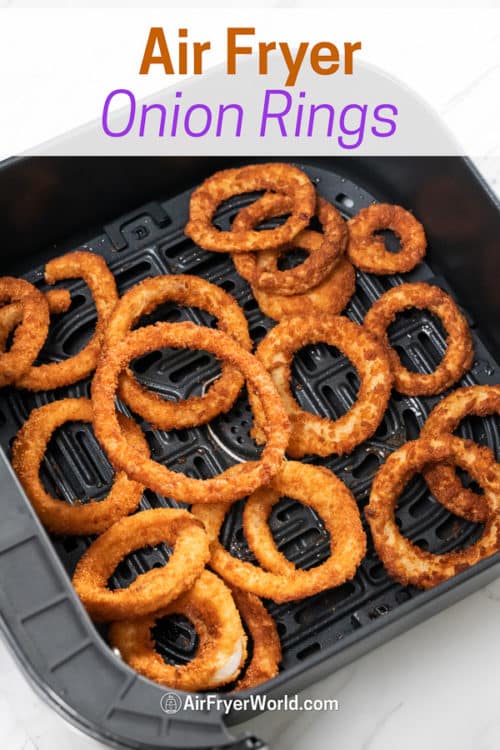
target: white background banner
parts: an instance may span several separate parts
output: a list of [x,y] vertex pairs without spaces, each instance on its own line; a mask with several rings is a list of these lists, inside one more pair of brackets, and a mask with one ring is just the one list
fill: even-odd
[[[1,9],[0,69],[2,77],[1,158],[56,140],[41,150],[45,153],[281,153],[368,153],[466,153],[473,156],[500,155],[499,114],[500,67],[499,63],[500,9],[310,9],[165,9],[71,9]],[[415,111],[402,108],[395,137],[378,138],[368,137],[357,147],[339,150],[337,136],[327,137],[319,125],[311,138],[295,138],[293,121],[285,138],[279,133],[276,121],[263,139],[250,122],[262,104],[261,92],[278,84],[283,87],[284,62],[278,53],[268,76],[258,75],[256,55],[238,58],[238,76],[225,74],[227,27],[256,27],[250,42],[256,54],[259,42],[287,42],[292,50],[304,41],[310,44],[295,86],[289,88],[297,108],[299,91],[305,91],[306,104],[330,102],[338,109],[350,98],[360,104],[380,102],[381,88],[363,75],[363,62],[384,71],[385,94],[402,103],[407,95],[419,105]],[[165,75],[162,66],[152,66],[148,75],[138,75],[150,26],[163,26],[175,66],[179,27],[188,29],[187,41],[210,41],[211,47],[205,57],[205,72],[222,65],[217,79],[204,74],[194,79],[197,102],[209,101],[215,86],[221,103],[229,101],[224,92],[240,95],[248,124],[239,138],[208,135],[195,140],[156,134],[152,126],[144,136],[138,136],[139,123],[126,138],[111,138],[103,133],[101,122],[104,103],[111,90],[128,88],[139,102],[144,97],[156,102],[186,89],[187,76]],[[362,42],[362,50],[355,55],[353,75],[318,75],[311,71],[308,55],[313,44],[322,41],[334,42],[341,50],[345,41]],[[78,137],[60,140],[60,136],[91,121],[94,125],[79,131]],[[443,124],[450,131],[451,137],[434,137]],[[111,102],[110,110],[125,104],[118,97]],[[418,111],[426,112],[421,123]]]

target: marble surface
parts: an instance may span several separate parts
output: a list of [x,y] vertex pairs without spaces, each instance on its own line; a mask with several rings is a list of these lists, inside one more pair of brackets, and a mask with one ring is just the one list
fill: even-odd
[[[500,715],[498,709],[498,696],[500,692],[500,579],[318,683],[304,693],[303,697],[336,698],[340,704],[337,712],[292,713],[286,712],[265,714],[240,727],[266,740],[272,750],[330,750],[333,746],[343,750],[384,750],[403,747],[407,750],[420,750],[425,747],[453,750],[497,750],[500,746]],[[0,640],[0,747],[4,750],[56,750],[70,747],[74,750],[96,750],[104,745],[80,734],[67,724],[37,697],[19,670],[6,646]],[[500,159],[483,157],[475,162],[492,188],[500,195]]]

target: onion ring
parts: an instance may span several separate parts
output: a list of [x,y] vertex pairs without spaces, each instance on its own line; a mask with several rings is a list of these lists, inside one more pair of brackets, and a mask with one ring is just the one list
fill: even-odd
[[231,692],[237,692],[254,687],[275,677],[279,671],[279,665],[282,658],[281,645],[275,621],[270,615],[260,599],[254,595],[236,588],[231,588],[232,595],[239,612],[251,638],[253,647],[251,660],[245,670],[244,674],[238,681]]
[[[316,212],[324,233],[314,232],[317,242],[312,242],[305,229],[295,237],[290,244],[277,250],[267,251],[266,265],[262,266],[258,261],[261,253],[234,253],[232,257],[237,271],[253,286],[268,292],[274,292],[284,295],[293,295],[303,293],[318,285],[331,271],[346,249],[348,234],[346,223],[339,212],[325,199],[317,197]],[[260,223],[266,219],[289,213],[293,205],[289,197],[267,192],[262,198],[240,210],[232,225],[233,231],[237,232],[255,228]],[[281,271],[277,268],[280,252],[291,247],[304,249],[308,254],[307,260],[291,269]]]
[[[159,323],[132,331],[124,341],[109,349],[99,363],[92,384],[95,434],[114,466],[125,470],[129,476],[163,495],[188,503],[232,502],[245,496],[269,481],[280,468],[289,438],[289,425],[287,416],[272,380],[259,361],[223,332],[188,323]],[[263,407],[265,418],[265,432],[268,439],[260,460],[233,465],[217,477],[201,480],[188,477],[140,455],[125,439],[118,425],[114,399],[119,374],[130,360],[148,351],[167,346],[176,348],[183,347],[207,350],[241,370],[246,379],[248,390],[256,393]]]
[[[285,319],[269,331],[257,349],[256,355],[271,374],[291,421],[291,433],[287,453],[295,459],[310,454],[325,456],[350,453],[354,448],[373,434],[382,420],[391,393],[392,377],[389,362],[383,346],[362,327],[346,318],[337,316],[305,316]],[[304,411],[299,405],[292,394],[290,386],[292,358],[301,347],[320,342],[325,342],[336,347],[351,360],[358,371],[361,383],[356,403],[340,419],[332,420]],[[252,434],[259,443],[263,440],[261,411],[257,399],[250,393],[250,401],[254,410],[255,418]]]
[[[272,507],[284,496],[294,498],[315,509],[320,516],[325,515],[325,523],[329,523],[330,513],[335,512],[341,516],[341,526],[331,529],[331,534],[336,543],[341,533],[345,539],[350,539],[355,550],[365,550],[366,540],[361,524],[358,508],[352,495],[343,483],[327,468],[287,461],[278,477],[274,478],[270,486],[261,488],[250,497],[245,506],[243,516],[243,529],[250,548],[260,564],[266,569],[279,574],[295,573],[298,569],[276,547],[268,522]],[[339,508],[339,492],[342,500],[342,513]]]
[[[404,585],[410,584],[425,589],[431,588],[494,553],[500,548],[500,468],[489,449],[448,435],[408,442],[389,456],[378,472],[373,482],[369,503],[365,511],[370,527],[376,551],[390,576]],[[423,550],[401,535],[394,518],[394,511],[398,498],[411,477],[428,465],[443,462],[452,462],[469,472],[484,490],[484,499],[489,511],[482,536],[476,543],[461,551],[454,551],[444,554],[434,554]]]
[[9,351],[0,353],[0,388],[12,383],[30,368],[43,346],[47,337],[49,325],[49,309],[47,301],[42,293],[26,280],[3,276],[0,280],[0,304],[9,303],[19,304],[21,308],[21,318],[20,325],[16,328],[12,344]]
[[[23,316],[23,305],[19,302],[14,302],[1,308],[0,309],[0,352],[5,352],[9,335],[21,321]],[[71,304],[71,297],[69,291],[65,289],[48,290],[44,295],[49,307],[50,314],[59,314],[67,311]]]
[[[477,385],[458,389],[446,397],[433,408],[419,435],[423,438],[453,433],[463,418],[468,415],[485,416],[493,414],[500,414],[500,386]],[[452,467],[445,464],[441,464],[424,470],[423,475],[434,497],[451,512],[473,522],[485,523],[488,515],[488,509],[482,496],[464,487]]]
[[[207,537],[202,525],[188,511],[170,508],[161,508],[144,511],[119,519],[92,543],[78,562],[73,577],[73,584],[82,602],[92,618],[97,621],[121,620],[129,618],[132,611],[136,617],[154,612],[167,605],[191,587],[200,575],[209,558]],[[121,560],[133,551],[148,546],[154,546],[164,542],[175,548],[167,564],[161,568],[154,568],[140,575],[126,588],[110,590],[107,583]]]
[[[86,504],[76,500],[73,505],[50,495],[45,489],[40,479],[40,467],[49,441],[54,431],[68,421],[92,422],[93,417],[91,401],[85,398],[68,399],[52,402],[32,411],[29,417],[17,435],[12,450],[12,465],[29,499],[45,527],[51,532],[57,534],[99,534],[113,524],[116,520],[133,512],[139,505],[143,492],[142,485],[129,479],[124,472],[119,472],[114,479],[113,485],[106,498],[98,502],[92,500]],[[128,439],[142,455],[149,456],[148,445],[140,428],[132,420],[120,415],[121,428]]]
[[[348,254],[351,261],[357,268],[368,273],[381,274],[407,273],[422,261],[426,251],[426,237],[422,224],[409,212],[399,206],[379,203],[371,205],[359,211],[359,213],[348,221],[349,235]],[[401,240],[402,247],[398,253],[392,253],[386,249],[383,238],[374,233],[383,230],[392,230]]]
[[[313,185],[305,173],[290,164],[276,163],[267,163],[224,170],[217,172],[203,182],[192,194],[190,202],[190,212],[189,221],[185,228],[185,234],[203,249],[219,252],[244,252],[256,250],[274,249],[293,239],[299,231],[305,228],[314,214],[315,206],[315,193]],[[292,214],[283,225],[274,229],[261,231],[248,230],[244,231],[219,231],[212,223],[212,219],[219,205],[225,200],[237,195],[262,190],[268,190],[287,195],[293,200]]]
[[[340,258],[333,269],[325,279],[306,293],[289,296],[266,292],[256,287],[252,287],[252,292],[263,314],[277,321],[287,317],[303,315],[306,310],[308,315],[336,315],[344,310],[355,291],[356,285],[356,278],[353,266],[346,258]],[[317,240],[321,235],[305,230],[300,234],[301,242],[304,247],[311,242],[317,245]],[[259,259],[266,254],[266,251],[258,255]]]
[[[252,541],[260,531],[262,536],[256,547],[261,554],[272,555],[273,568],[277,569],[277,557],[280,561],[280,571],[266,570],[232,556],[219,542],[219,534],[228,506],[224,504],[202,504],[193,506],[192,511],[205,525],[210,542],[211,557],[210,566],[233,586],[280,603],[301,599],[342,584],[353,577],[366,551],[366,542],[357,505],[350,491],[334,474],[325,468],[296,462],[285,462],[279,475],[271,482],[270,487],[261,489],[249,499],[251,509],[247,515],[247,529],[253,532]],[[318,510],[331,536],[331,555],[324,563],[307,571],[298,569],[275,549],[275,544],[266,523],[272,505],[283,495],[291,496]]]
[[[150,278],[133,287],[121,298],[112,315],[105,336],[105,349],[124,339],[141,316],[151,313],[157,306],[167,301],[174,301],[182,305],[198,307],[218,317],[218,327],[230,335],[247,351],[251,350],[252,344],[248,331],[248,325],[243,312],[232,296],[219,287],[195,276],[173,275]],[[190,398],[180,402],[169,401],[141,386],[130,371],[121,375],[117,394],[135,412],[159,429],[167,430],[193,427],[208,422],[219,414],[226,412],[231,408],[239,394],[245,381],[239,370],[223,362],[221,375],[203,396]]]
[[[204,569],[191,590],[166,608],[149,616],[112,623],[109,630],[110,645],[118,649],[122,657],[131,667],[144,676],[156,682],[171,688],[188,691],[206,690],[232,682],[239,672],[246,658],[246,638],[239,615],[229,589],[216,575]],[[180,614],[188,618],[195,627],[199,639],[197,653],[191,661],[184,665],[167,664],[156,650],[151,632],[159,619],[171,614]]]
[[[374,303],[365,316],[364,327],[385,346],[389,357],[394,378],[394,387],[400,393],[413,396],[432,395],[441,393],[460,379],[472,365],[474,355],[472,338],[465,318],[452,298],[437,286],[421,282],[399,285],[386,292]],[[409,371],[403,366],[397,353],[390,345],[387,333],[388,326],[395,320],[398,313],[411,308],[424,309],[439,317],[448,335],[446,352],[442,360],[434,372],[430,374],[422,374]]]
[[49,390],[75,383],[91,374],[95,368],[109,317],[118,300],[115,281],[103,258],[87,251],[77,251],[51,260],[45,267],[45,279],[50,285],[63,279],[82,278],[90,288],[97,310],[97,322],[93,336],[83,349],[75,355],[65,360],[32,367],[15,381],[17,387],[34,391]]

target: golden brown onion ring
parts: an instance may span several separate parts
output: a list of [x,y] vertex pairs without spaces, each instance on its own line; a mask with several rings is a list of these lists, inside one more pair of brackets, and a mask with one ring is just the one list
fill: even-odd
[[[390,576],[404,585],[410,584],[419,588],[428,589],[444,581],[499,550],[500,546],[500,468],[489,449],[449,435],[408,442],[390,455],[375,477],[365,514],[370,526],[375,549]],[[394,510],[400,495],[412,476],[429,465],[443,462],[452,463],[467,471],[484,490],[484,499],[489,511],[484,530],[479,540],[464,550],[440,554],[424,551],[402,535],[395,521]]]
[[[179,501],[191,503],[232,502],[245,496],[269,481],[280,468],[289,438],[289,421],[278,394],[269,375],[258,360],[223,332],[188,323],[159,323],[130,332],[126,339],[106,351],[106,356],[101,358],[92,383],[95,434],[113,465],[126,471],[130,477],[143,483],[151,489]],[[264,431],[268,440],[259,460],[234,465],[216,477],[203,480],[188,477],[140,455],[126,440],[118,424],[114,398],[120,373],[131,359],[163,347],[183,347],[207,351],[237,367],[245,377],[248,389],[257,394],[264,411]]]
[[[88,613],[95,621],[124,620],[129,618],[132,612],[135,618],[146,615],[165,607],[192,586],[203,570],[209,558],[207,536],[202,525],[188,511],[170,508],[159,508],[141,512],[118,520],[92,543],[80,559],[73,575],[73,584]],[[175,548],[166,565],[160,568],[154,568],[140,575],[126,588],[111,590],[108,586],[108,581],[123,558],[132,552],[147,546],[154,546],[163,543]]]
[[[17,325],[21,322],[23,315],[23,305],[19,302],[14,302],[1,308],[0,309],[0,352],[5,352],[7,345],[8,337]],[[48,290],[44,295],[49,307],[50,314],[59,314],[67,311],[71,304],[71,297],[69,291],[65,289]]]
[[[203,249],[219,252],[244,252],[277,248],[293,239],[299,232],[307,226],[315,211],[315,193],[313,185],[305,173],[290,164],[270,163],[247,166],[219,171],[206,179],[191,195],[189,221],[185,228],[185,234]],[[263,190],[267,190],[287,195],[291,198],[293,203],[291,215],[283,225],[274,229],[259,231],[252,230],[240,231],[220,231],[212,223],[212,219],[217,209],[222,202],[236,195]]]
[[[394,378],[394,388],[402,394],[414,396],[439,394],[458,381],[471,367],[474,355],[472,338],[466,319],[452,298],[437,286],[419,282],[420,283],[402,284],[394,287],[382,295],[367,312],[363,326],[385,346],[389,357]],[[445,355],[435,371],[429,374],[416,373],[408,370],[403,366],[397,353],[390,345],[387,333],[387,329],[399,313],[410,308],[425,309],[439,317],[448,335]]]
[[[477,385],[458,389],[446,397],[433,408],[419,435],[423,438],[453,433],[465,416],[472,415],[484,417],[493,414],[500,414],[500,386]],[[488,509],[483,497],[464,487],[453,468],[444,463],[424,470],[424,477],[434,497],[451,512],[471,521],[483,523],[487,520]]]
[[[291,420],[291,434],[287,453],[295,459],[310,454],[324,456],[349,453],[359,444],[374,434],[382,419],[390,396],[392,381],[391,369],[384,347],[362,327],[344,317],[326,315],[321,318],[305,316],[284,319],[269,332],[258,347],[256,354],[271,375]],[[336,347],[353,363],[358,372],[361,382],[357,399],[354,405],[339,419],[333,420],[306,412],[298,404],[291,391],[291,366],[294,354],[305,345],[324,342]],[[255,415],[255,423],[252,434],[259,443],[263,440],[261,411],[257,400],[250,391],[250,399]]]
[[[232,256],[238,273],[258,289],[283,295],[294,295],[306,292],[319,284],[332,271],[339,259],[345,252],[348,237],[347,226],[340,213],[325,199],[317,197],[316,212],[324,233],[302,231],[286,246],[274,251],[268,251],[265,266],[258,263],[259,253],[236,253]],[[257,201],[240,210],[232,225],[232,229],[237,232],[255,228],[264,220],[289,213],[292,208],[292,202],[288,197],[271,193],[267,193]],[[308,256],[304,262],[291,269],[280,271],[278,267],[278,260],[281,253],[291,247],[301,248],[307,252]],[[318,243],[307,241],[309,234],[314,234]]]
[[242,676],[231,692],[237,692],[254,687],[275,677],[279,671],[279,665],[282,658],[281,645],[275,621],[270,615],[260,599],[254,595],[239,589],[231,588],[233,598],[252,641],[252,657]]
[[32,367],[16,381],[16,386],[34,391],[49,390],[75,383],[91,374],[95,368],[109,317],[118,300],[115,281],[103,258],[87,251],[77,251],[51,260],[45,267],[45,279],[50,284],[66,279],[81,278],[86,282],[92,294],[97,310],[97,322],[93,336],[83,349],[75,355],[65,360]]
[[[333,539],[337,540],[340,534],[353,543],[353,550],[364,550],[367,545],[356,503],[348,488],[328,469],[288,460],[284,465],[282,470],[268,487],[262,487],[250,496],[243,511],[243,529],[250,548],[261,565],[268,570],[279,574],[295,573],[298,568],[277,549],[268,522],[273,506],[283,497],[291,497],[316,510],[320,517],[326,516],[325,523]],[[342,517],[335,520],[341,525],[331,531],[328,525],[331,513],[335,513]]]
[[[118,649],[122,658],[134,669],[145,677],[170,688],[188,691],[206,690],[232,682],[238,674],[246,658],[246,638],[239,615],[229,589],[216,575],[204,570],[189,591],[166,608],[151,615],[113,623],[109,630],[109,639],[111,646]],[[195,628],[198,636],[197,652],[191,661],[183,665],[168,665],[155,649],[152,631],[158,620],[172,614],[180,614],[187,618]]]
[[[373,204],[359,211],[359,213],[348,221],[349,235],[348,254],[351,261],[357,268],[363,271],[376,274],[385,274],[404,273],[413,269],[425,257],[426,247],[426,238],[422,224],[409,212],[397,205],[383,204]],[[374,233],[385,230],[391,230],[401,239],[401,249],[396,253],[392,253],[386,249],[383,238]]]
[[[340,258],[326,278],[318,285],[303,294],[287,295],[266,292],[256,287],[252,287],[252,292],[262,312],[267,316],[277,321],[287,317],[298,316],[305,314],[321,316],[338,314],[344,310],[355,291],[356,281],[355,271],[351,263],[345,258]],[[320,236],[318,233],[305,230],[300,234],[302,247],[313,244],[317,246]],[[258,263],[261,257],[273,251],[266,251],[259,254]]]
[[[49,325],[49,309],[47,301],[42,293],[26,280],[3,276],[0,280],[0,304],[12,303],[20,305],[21,309],[21,320],[15,331],[12,344],[9,351],[0,353],[0,388],[12,383],[30,368],[43,346],[47,337]],[[4,346],[9,333],[5,337]],[[12,306],[9,304],[7,310]]]
[[[56,534],[89,535],[101,533],[120,518],[133,512],[139,505],[143,492],[143,485],[129,479],[123,471],[116,475],[109,493],[103,500],[84,503],[76,500],[71,504],[52,496],[46,491],[40,478],[40,468],[47,446],[54,431],[65,423],[71,421],[91,423],[93,419],[92,406],[90,400],[83,398],[76,399],[68,398],[58,401],[52,402],[32,411],[29,417],[17,435],[12,450],[12,461],[13,467],[29,499],[45,527],[51,532]],[[149,455],[148,445],[141,430],[132,420],[120,415],[121,428],[127,439],[144,457]]]
[[[285,462],[281,472],[270,485],[270,489],[265,488],[257,493],[253,503],[251,518],[247,523],[255,548],[259,550],[259,554],[272,555],[273,569],[279,560],[280,572],[268,571],[234,557],[220,544],[219,534],[227,509],[225,504],[202,504],[193,506],[192,511],[205,525],[210,541],[211,567],[233,586],[280,603],[301,599],[342,584],[354,576],[366,549],[366,539],[356,503],[350,491],[334,474],[325,468],[294,462]],[[331,555],[324,563],[307,571],[298,569],[283,557],[276,548],[266,522],[271,506],[283,495],[290,496],[318,510],[331,537]],[[255,545],[256,536],[262,532],[262,539]],[[258,530],[249,527],[254,523],[258,526]]]
[[[234,338],[245,350],[250,351],[252,347],[245,316],[233,297],[220,288],[198,277],[183,275],[171,275],[147,279],[133,287],[121,298],[110,319],[105,336],[105,348],[123,340],[141,317],[152,312],[158,305],[171,301],[183,305],[201,308],[218,318],[218,327]],[[169,401],[141,386],[136,380],[130,370],[120,376],[118,395],[135,412],[159,429],[167,430],[193,427],[208,422],[219,414],[229,411],[244,384],[243,375],[234,367],[223,362],[221,375],[203,396],[190,398],[180,402]]]

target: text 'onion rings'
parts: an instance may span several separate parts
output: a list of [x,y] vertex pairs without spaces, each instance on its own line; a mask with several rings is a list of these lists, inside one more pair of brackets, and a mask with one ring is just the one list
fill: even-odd
[[[284,319],[269,332],[260,344],[256,353],[266,369],[270,372],[290,418],[291,432],[287,453],[295,459],[310,454],[324,456],[349,453],[376,431],[384,415],[391,392],[392,378],[389,362],[383,346],[362,327],[346,318],[337,316],[318,318],[313,315]],[[336,347],[356,366],[361,382],[357,400],[343,416],[334,420],[315,415],[302,409],[291,392],[291,366],[294,354],[304,346],[322,342]],[[260,406],[251,393],[250,398],[255,416],[254,436],[259,443],[263,438]]]
[[[500,549],[500,466],[496,463],[490,450],[471,442],[447,435],[409,442],[390,455],[377,473],[373,482],[370,498],[365,514],[370,526],[375,549],[390,576],[404,585],[411,584],[420,588],[428,589],[444,581]],[[489,511],[484,530],[479,540],[464,550],[438,554],[423,550],[402,535],[395,521],[394,509],[402,491],[413,475],[423,470],[428,464],[451,462],[467,471],[484,490],[484,499]]]
[[[313,185],[305,173],[289,164],[269,163],[219,171],[204,181],[192,194],[190,202],[190,212],[189,221],[185,228],[186,234],[203,249],[220,252],[243,252],[257,250],[274,249],[290,241],[303,229],[307,226],[315,211],[315,193]],[[233,231],[220,231],[212,223],[212,219],[219,205],[224,201],[236,195],[263,190],[267,190],[289,196],[293,203],[291,215],[283,225],[274,229],[261,231],[249,230],[237,232]]]
[[[124,341],[109,349],[101,359],[92,383],[95,434],[114,466],[126,470],[129,476],[163,495],[188,503],[232,502],[245,496],[269,481],[280,468],[289,438],[289,422],[284,408],[271,378],[259,361],[223,332],[188,323],[160,323],[131,332]],[[118,423],[114,399],[120,373],[130,360],[145,353],[163,347],[184,347],[207,351],[240,369],[246,380],[248,390],[257,396],[264,413],[264,431],[267,438],[260,460],[233,465],[218,476],[205,480],[195,479],[168,469],[164,466],[140,455],[125,439]]]
[[[173,689],[189,691],[206,690],[232,682],[239,672],[246,658],[246,638],[239,614],[229,589],[216,575],[204,570],[190,590],[166,608],[145,617],[113,623],[108,631],[111,646],[118,649],[122,658],[136,671],[148,678]],[[183,665],[167,664],[155,649],[152,631],[158,620],[172,614],[184,615],[196,629],[198,640],[197,652],[191,661]]]
[[[247,514],[247,528],[253,541],[262,533],[257,552],[266,555],[266,563],[270,561],[273,567],[266,570],[232,556],[219,542],[219,534],[227,509],[225,504],[202,504],[193,506],[192,511],[205,525],[210,541],[210,566],[233,586],[280,603],[303,598],[342,584],[353,577],[366,551],[366,539],[356,503],[350,491],[333,473],[324,468],[290,461],[284,463],[281,473],[271,482],[269,487],[263,488],[249,498],[250,510]],[[331,537],[331,555],[323,564],[309,570],[301,570],[285,559],[276,548],[266,522],[272,505],[286,495],[317,509]]]
[[[78,562],[73,577],[73,584],[82,602],[92,618],[97,621],[129,619],[131,611],[137,617],[148,614],[164,607],[190,588],[201,573],[209,559],[208,540],[202,524],[187,511],[170,508],[161,508],[144,511],[118,520],[93,542]],[[108,581],[123,558],[132,552],[147,546],[153,546],[164,543],[174,548],[166,565],[160,568],[154,568],[142,574],[126,588],[111,590],[108,586]]]
[[[314,233],[320,241],[318,244],[303,244],[303,232],[297,235],[288,245],[273,251],[268,251],[267,265],[263,268],[258,262],[259,253],[234,253],[232,257],[237,270],[251,285],[268,292],[274,292],[284,295],[293,295],[305,292],[318,284],[331,272],[339,258],[344,254],[348,238],[347,226],[340,213],[325,199],[318,197],[316,212],[324,233]],[[288,213],[292,208],[292,201],[285,196],[269,193],[240,211],[232,224],[232,230],[236,232],[255,228],[258,224],[267,219]],[[308,255],[304,262],[291,269],[280,271],[277,266],[280,252],[289,248],[290,244],[294,247],[305,249]]]
[[[394,387],[400,393],[413,396],[439,394],[458,381],[471,367],[474,355],[472,338],[466,319],[452,298],[437,286],[419,282],[420,283],[402,284],[394,287],[382,295],[367,312],[363,326],[384,345],[389,356],[394,379]],[[410,371],[403,366],[395,349],[390,345],[387,330],[389,326],[395,319],[398,313],[411,308],[424,309],[439,317],[447,333],[447,348],[442,360],[433,373],[425,374]]]
[[[52,402],[32,411],[29,417],[17,435],[12,450],[12,465],[26,493],[42,522],[50,532],[58,534],[84,535],[101,533],[120,518],[133,512],[139,505],[143,492],[143,486],[127,477],[126,473],[122,471],[115,476],[113,484],[107,497],[99,502],[92,500],[85,504],[77,500],[72,504],[51,496],[45,489],[40,478],[40,468],[47,446],[54,431],[68,421],[93,422],[92,403],[86,398],[74,399],[69,398]],[[148,445],[141,430],[132,420],[120,415],[121,428],[127,439],[144,457],[149,455]]]
[[21,308],[21,318],[20,323],[15,330],[12,344],[8,352],[0,353],[0,388],[10,384],[28,370],[44,345],[48,333],[49,323],[49,309],[47,301],[42,293],[35,287],[27,281],[10,277],[1,277],[0,282],[0,304],[11,303],[19,304]]
[[51,284],[57,281],[82,277],[90,289],[97,309],[97,321],[95,331],[91,339],[80,352],[68,359],[32,367],[16,381],[16,386],[34,391],[49,390],[75,383],[91,374],[95,368],[100,351],[108,319],[118,300],[115,281],[103,258],[87,251],[77,251],[52,260],[45,266],[45,280]]
[[[219,287],[195,276],[171,275],[146,279],[132,288],[121,298],[112,315],[105,336],[105,347],[112,347],[114,343],[122,341],[141,317],[152,312],[158,305],[171,301],[184,305],[200,308],[217,317],[218,327],[232,337],[248,352],[252,346],[245,315],[232,296]],[[130,371],[122,374],[119,383],[118,394],[133,410],[157,428],[165,430],[188,428],[206,423],[219,414],[230,409],[243,386],[244,378],[237,368],[223,362],[221,376],[214,382],[203,396],[189,398],[180,402],[169,401],[141,386]]]
[[[493,414],[500,414],[500,386],[483,386],[479,385],[458,389],[450,394],[434,407],[421,431],[421,438],[453,433],[463,418],[469,415],[486,416]],[[483,523],[487,520],[488,508],[482,496],[464,487],[453,468],[445,463],[426,469],[423,473],[430,490],[436,499],[450,511],[468,520]]]
[[[425,257],[426,247],[426,239],[424,230],[420,222],[409,212],[397,205],[383,204],[373,204],[359,211],[359,213],[348,221],[349,233],[350,238],[348,248],[348,254],[351,261],[357,268],[368,273],[381,274],[405,273],[413,269]],[[385,230],[392,230],[401,240],[401,249],[395,254],[386,249],[383,238],[374,233]]]

